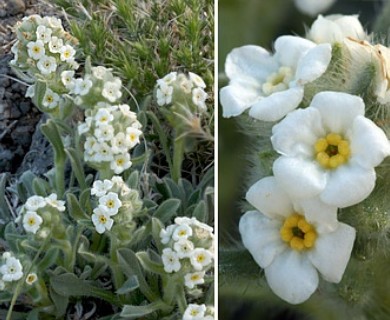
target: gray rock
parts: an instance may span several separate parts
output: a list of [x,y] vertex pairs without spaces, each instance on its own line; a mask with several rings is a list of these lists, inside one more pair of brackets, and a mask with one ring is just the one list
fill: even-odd
[[20,13],[24,13],[26,9],[26,8],[24,0],[8,0],[6,8],[7,12],[7,14],[11,15],[15,15]]
[[0,87],[0,99],[1,101],[4,97],[5,92],[5,88],[4,87]]
[[19,109],[22,113],[23,114],[27,114],[31,109],[31,103],[26,101],[24,101],[20,103],[19,108]]

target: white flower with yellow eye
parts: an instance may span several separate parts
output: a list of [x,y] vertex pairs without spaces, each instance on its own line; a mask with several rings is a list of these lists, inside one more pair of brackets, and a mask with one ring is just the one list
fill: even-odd
[[206,306],[204,304],[200,305],[194,304],[189,304],[186,309],[183,316],[183,320],[203,320],[205,315],[206,310]]
[[106,143],[101,143],[97,141],[96,142],[93,147],[92,151],[95,153],[93,159],[93,161],[97,162],[101,162],[112,161],[114,157],[110,146]]
[[63,71],[61,74],[61,81],[66,88],[66,89],[71,90],[73,89],[75,84],[74,82],[75,78],[74,80],[75,71],[71,70],[66,70],[68,71]]
[[59,200],[56,198],[58,197],[57,194],[53,193],[51,194],[45,198],[46,203],[52,207],[56,208],[58,211],[63,212],[66,210],[65,203],[65,201]]
[[104,108],[100,108],[96,114],[94,118],[97,126],[106,125],[110,123],[114,118],[114,117],[108,109]]
[[114,157],[110,164],[110,169],[114,171],[115,174],[120,174],[124,172],[126,170],[131,167],[132,163],[130,160],[130,155],[127,153],[123,154],[119,154],[115,156]]
[[127,128],[126,129],[126,138],[128,146],[131,148],[133,147],[140,142],[139,137],[143,134],[141,133],[143,132],[138,129],[133,127],[129,127]]
[[5,282],[9,282],[16,281],[22,278],[23,276],[23,268],[19,260],[14,257],[9,257],[8,259],[7,257],[5,264],[0,267],[0,271],[3,275],[2,280]]
[[189,226],[184,224],[182,225],[176,226],[175,230],[173,231],[172,238],[175,241],[177,241],[181,239],[186,239],[192,236],[193,232],[192,228]]
[[191,289],[193,289],[196,285],[200,284],[204,284],[204,279],[205,273],[204,271],[200,271],[200,272],[189,273],[185,275],[184,279],[185,281],[185,286]]
[[55,36],[53,36],[49,42],[48,44],[49,48],[49,51],[52,53],[59,53],[61,50],[63,46],[63,40]]
[[93,84],[91,80],[90,79],[86,79],[78,78],[73,81],[73,85],[72,92],[78,95],[83,96],[89,93],[90,90]]
[[73,47],[69,45],[65,45],[60,48],[60,57],[61,61],[67,61],[65,62],[71,61],[74,57],[76,52],[74,48]]
[[110,125],[103,125],[96,127],[96,129],[94,130],[94,134],[98,141],[102,142],[105,141],[110,141],[113,139],[114,135],[114,127]]
[[92,221],[95,227],[96,231],[100,234],[104,233],[107,229],[108,232],[112,228],[114,221],[115,220],[111,219],[110,214],[107,212],[105,207],[99,205],[99,207],[95,208],[93,211],[92,217]]
[[192,81],[195,86],[203,89],[206,88],[206,85],[203,79],[198,75],[194,73],[190,72],[189,73],[189,77],[191,81]]
[[120,79],[119,78],[115,78],[115,80],[106,82],[103,87],[102,94],[102,96],[111,102],[114,102],[121,98],[122,94],[121,89],[122,83]]
[[175,242],[173,246],[174,249],[177,253],[179,258],[181,259],[189,257],[194,249],[194,244],[190,241],[186,239],[180,239],[180,240]]
[[100,198],[101,197],[107,194],[107,193],[113,186],[113,182],[107,179],[103,180],[105,181],[98,180],[94,181],[91,191],[91,195],[94,195]]
[[250,116],[263,121],[278,121],[288,113],[298,107],[303,98],[305,85],[319,78],[326,70],[330,62],[332,49],[330,44],[322,44],[318,45],[308,40],[293,36],[281,36],[275,42],[275,53],[273,57],[268,51],[261,47],[250,45],[234,49],[227,57],[225,65],[225,71],[230,81],[229,85],[220,90],[220,99],[223,110],[223,117],[238,116],[248,108]]
[[36,31],[37,39],[42,41],[44,43],[48,43],[51,39],[52,29],[48,27],[46,27],[42,25],[38,26]]
[[30,57],[35,60],[38,60],[45,56],[45,50],[44,43],[40,40],[35,41],[37,42],[30,42],[27,44],[28,52],[29,57]]
[[264,269],[266,279],[273,292],[287,302],[294,304],[302,303],[310,297],[318,287],[319,280],[318,273],[327,281],[335,283],[340,282],[350,257],[355,237],[355,229],[337,221],[337,207],[326,205],[317,198],[302,201],[290,197],[280,186],[274,177],[267,177],[254,184],[247,193],[246,200],[259,211],[250,211],[244,214],[240,220],[239,229],[244,245],[249,251],[258,265]]
[[28,274],[25,281],[26,281],[26,284],[31,285],[33,285],[38,279],[38,277],[36,273],[32,273]]
[[60,97],[57,93],[53,92],[50,88],[47,88],[46,91],[45,95],[44,95],[42,103],[43,105],[44,106],[49,109],[53,109],[57,107],[58,106],[60,101]]
[[283,188],[294,197],[309,199],[318,195],[323,202],[342,208],[353,205],[365,199],[375,187],[376,175],[374,168],[380,164],[386,156],[390,155],[390,144],[384,132],[370,120],[364,117],[365,107],[363,100],[357,96],[339,92],[321,92],[313,97],[310,107],[292,112],[283,120],[273,127],[271,140],[274,148],[281,156],[273,163],[273,170],[275,177]]
[[113,192],[110,192],[105,195],[99,198],[99,205],[103,207],[104,207],[105,210],[110,216],[115,215],[119,212],[118,211],[122,205],[122,203],[118,196],[118,194]]
[[51,73],[56,71],[57,67],[57,63],[55,58],[54,57],[44,56],[41,58],[40,58],[37,64],[37,66],[39,70],[42,74],[47,75]]
[[26,231],[34,234],[39,230],[40,226],[43,222],[43,221],[42,217],[37,214],[36,212],[32,211],[27,211],[23,218],[23,226]]
[[126,153],[128,148],[130,145],[129,141],[126,137],[126,136],[123,132],[119,132],[112,140],[112,152],[115,154],[119,154]]
[[192,92],[192,100],[193,102],[199,109],[204,110],[207,108],[205,102],[208,97],[207,93],[201,88],[195,88]]
[[192,251],[192,252],[190,256],[190,260],[191,264],[194,268],[194,269],[199,271],[203,269],[212,263],[213,256],[211,252],[208,250],[201,248],[197,248]]
[[181,268],[181,264],[179,260],[179,258],[176,252],[169,248],[164,248],[163,251],[162,256],[162,260],[164,267],[165,272],[170,273],[174,272],[178,272]]

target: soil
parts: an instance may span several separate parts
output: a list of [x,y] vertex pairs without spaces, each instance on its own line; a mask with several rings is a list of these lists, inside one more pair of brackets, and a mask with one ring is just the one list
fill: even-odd
[[9,66],[9,62],[14,57],[10,50],[15,40],[15,36],[12,29],[15,24],[25,16],[36,14],[43,16],[48,15],[59,15],[55,8],[51,5],[40,0],[8,0],[4,1],[0,1],[0,172],[21,173],[29,169],[38,174],[43,174],[51,165],[51,154],[46,142],[37,127],[43,115],[34,106],[29,98],[25,98],[26,85],[21,82],[13,72]]

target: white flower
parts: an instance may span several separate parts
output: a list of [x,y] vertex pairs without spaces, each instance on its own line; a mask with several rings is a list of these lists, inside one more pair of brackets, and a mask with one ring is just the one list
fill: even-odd
[[122,94],[121,89],[122,83],[120,79],[116,77],[114,81],[109,81],[104,84],[102,92],[102,96],[111,102],[114,102],[121,98]]
[[190,241],[186,239],[180,239],[180,240],[174,243],[174,249],[177,253],[179,258],[181,259],[189,257],[194,249],[194,244]]
[[30,57],[35,60],[38,60],[45,56],[45,50],[44,43],[40,40],[35,41],[37,42],[30,42],[27,44],[28,52],[29,57]]
[[105,195],[113,186],[113,182],[107,179],[106,179],[103,181],[98,180],[94,181],[91,191],[91,195],[94,195],[100,198],[101,197]]
[[95,116],[96,126],[106,125],[114,119],[114,117],[109,110],[105,108],[100,108],[102,109],[99,109]]
[[48,43],[51,39],[52,29],[48,27],[46,27],[42,25],[41,25],[37,27],[36,36],[37,34],[37,39],[41,40],[44,43]]
[[316,1],[310,0],[294,0],[295,2],[296,7],[303,13],[313,17],[317,16],[320,13],[322,13],[328,10],[333,4],[336,0],[314,0]]
[[158,88],[157,89],[156,94],[157,102],[159,106],[163,106],[171,103],[172,101],[173,87],[168,85],[165,83],[160,83]]
[[82,96],[83,96],[89,93],[90,89],[91,88],[93,84],[91,80],[87,79],[78,78],[73,81],[73,87],[72,91],[76,94]]
[[168,248],[164,248],[163,251],[162,256],[162,260],[164,267],[165,272],[170,273],[179,271],[181,268],[181,262],[180,264],[179,258],[176,252],[172,251],[172,249]]
[[172,72],[168,74],[161,79],[157,80],[157,84],[162,85],[160,84],[167,85],[171,84],[176,81],[177,76],[177,72]]
[[127,153],[123,153],[125,154],[119,154],[115,156],[114,157],[110,164],[110,169],[114,171],[115,174],[120,174],[132,166],[132,162],[130,160],[130,155]]
[[46,202],[44,198],[40,196],[35,195],[28,198],[24,206],[27,211],[36,211],[40,208],[44,207],[46,204]]
[[16,281],[23,277],[23,268],[19,260],[14,257],[9,257],[8,259],[7,257],[5,264],[0,267],[0,271],[3,275],[2,280],[6,282]]
[[68,71],[63,71],[61,74],[61,81],[65,87],[69,90],[72,90],[75,84],[74,83],[74,79],[75,71],[71,70],[66,70]]
[[271,289],[280,297],[290,303],[294,304],[301,303],[308,299],[316,289],[319,281],[318,271],[326,281],[338,283],[341,279],[350,257],[355,237],[355,229],[337,221],[337,207],[325,205],[317,198],[301,201],[289,197],[273,177],[268,177],[259,181],[249,189],[246,198],[258,211],[249,211],[241,217],[239,229],[244,245],[249,251],[258,265],[264,269],[267,281]]
[[43,98],[42,104],[49,109],[53,109],[57,107],[60,101],[60,97],[57,93],[53,92],[50,88],[47,88],[45,94]]
[[114,130],[113,126],[109,125],[100,125],[102,126],[98,126],[94,131],[94,134],[98,141],[110,141],[113,139],[114,135]]
[[275,53],[272,57],[269,52],[261,47],[249,45],[234,49],[227,57],[225,65],[225,71],[230,80],[229,85],[221,89],[220,98],[223,109],[223,117],[229,117],[239,115],[250,107],[249,115],[257,119],[267,121],[274,121],[279,120],[299,105],[302,100],[304,91],[304,85],[320,77],[326,70],[331,58],[331,48],[330,44],[317,45],[309,40],[292,36],[282,36],[275,41]]
[[108,69],[102,66],[98,66],[96,67],[92,67],[92,73],[94,77],[100,80],[103,80],[106,74],[106,73],[110,71],[110,69]]
[[107,213],[112,216],[117,214],[119,209],[122,205],[122,203],[117,194],[113,192],[110,192],[105,195],[99,198],[99,205],[104,207]]
[[193,82],[187,78],[184,74],[180,74],[177,79],[177,83],[183,92],[187,94],[191,93],[191,91],[193,87]]
[[94,212],[92,215],[92,221],[95,227],[96,231],[100,234],[104,233],[107,230],[111,230],[114,220],[112,219],[104,206],[99,205],[99,206],[92,211]]
[[49,195],[49,196],[45,198],[46,203],[51,206],[57,209],[58,211],[63,212],[66,210],[65,203],[65,201],[59,200],[57,198],[57,194],[53,193]]
[[136,121],[137,119],[137,114],[134,112],[130,111],[130,107],[126,104],[123,104],[118,106],[120,111],[121,111],[123,115],[129,118],[130,118],[130,120]]
[[81,122],[83,123],[79,123],[77,128],[78,132],[78,133],[80,136],[85,133],[89,131],[90,130],[90,126],[85,122]]
[[164,244],[168,244],[171,239],[173,231],[175,230],[176,226],[177,225],[171,224],[173,225],[169,225],[166,229],[161,229],[161,230],[159,235],[161,239],[161,243]]
[[111,142],[112,144],[112,149],[113,153],[117,154],[120,153],[125,153],[130,145],[129,141],[126,139],[126,135],[122,132],[120,132],[113,138]]
[[63,46],[63,40],[55,36],[53,36],[49,42],[48,44],[50,52],[53,53],[59,53],[61,50]]
[[203,89],[206,88],[206,85],[203,79],[198,75],[194,73],[190,72],[189,73],[189,77],[191,81],[192,81],[194,85]]
[[343,42],[344,38],[350,37],[359,40],[365,40],[369,38],[358,19],[358,15],[331,15],[324,17],[321,15],[319,15],[312,25],[308,33],[307,37],[313,41],[317,43],[328,43]]
[[56,59],[54,57],[44,56],[38,61],[37,66],[40,72],[45,75],[49,74],[56,71],[57,67]]
[[173,230],[172,239],[175,241],[177,241],[181,239],[186,239],[191,236],[192,236],[193,231],[191,227],[188,225],[184,224],[176,227],[174,231]]
[[350,206],[364,200],[371,192],[375,185],[376,176],[374,168],[382,162],[384,158],[390,154],[390,144],[384,132],[370,120],[364,117],[364,102],[360,97],[338,92],[321,92],[316,95],[308,108],[294,111],[278,124],[273,127],[272,143],[275,149],[282,155],[273,163],[273,170],[275,177],[284,189],[294,197],[303,198],[311,198],[318,195],[323,202],[340,207]]
[[201,88],[195,88],[192,92],[192,100],[194,104],[202,110],[206,110],[206,106],[205,102],[208,97],[207,93]]
[[48,25],[53,28],[58,28],[62,30],[63,30],[62,23],[60,19],[50,16],[52,17],[44,17],[43,20],[46,21],[47,25]]
[[133,147],[140,142],[139,138],[142,134],[142,131],[136,128],[132,127],[127,127],[129,128],[126,128],[126,142],[131,149]]
[[195,270],[201,271],[200,270],[212,263],[213,256],[211,252],[202,248],[197,248],[192,251],[192,252],[190,256],[190,261]]
[[94,157],[94,161],[99,162],[112,161],[114,157],[110,146],[106,143],[100,143],[96,141],[96,142],[93,147],[93,150],[91,150],[95,153]]
[[206,310],[206,306],[204,304],[200,305],[194,304],[189,304],[183,315],[183,320],[203,320],[205,315]]
[[69,45],[64,45],[66,46],[62,46],[60,50],[60,57],[61,61],[71,61],[73,58],[76,52],[74,48],[73,47]]
[[35,273],[32,273],[28,274],[25,281],[26,281],[26,284],[31,285],[35,283],[38,279],[37,274]]
[[184,280],[185,278],[185,286],[191,289],[193,289],[196,285],[200,284],[204,284],[204,279],[205,273],[204,271],[200,271],[200,272],[189,273],[185,275]]
[[27,211],[23,218],[23,226],[26,231],[35,234],[38,230],[43,221],[43,220],[36,212],[32,211]]

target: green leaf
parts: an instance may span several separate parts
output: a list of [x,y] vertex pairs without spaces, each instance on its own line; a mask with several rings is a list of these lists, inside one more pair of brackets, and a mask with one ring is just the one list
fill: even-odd
[[151,260],[147,253],[145,252],[139,252],[136,254],[144,269],[146,270],[153,273],[161,275],[166,275],[166,273],[162,264]]
[[29,197],[35,194],[34,191],[33,185],[33,181],[36,177],[35,173],[34,175],[29,169],[28,171],[25,171],[21,176],[20,175],[19,182],[24,188],[27,192],[26,194],[28,198]]
[[80,205],[75,195],[70,193],[69,192],[66,196],[67,200],[67,205],[69,214],[74,220],[78,221],[82,219],[87,219],[89,220],[90,218],[84,211]]
[[91,68],[92,70],[91,58],[92,57],[88,56],[85,61],[85,73],[87,74],[91,74],[92,72]]
[[0,219],[4,220],[4,222],[8,222],[11,218],[11,212],[9,208],[8,204],[6,200],[5,189],[6,181],[7,183],[8,174],[4,173],[0,174]]
[[51,277],[50,281],[52,287],[55,292],[62,296],[69,297],[75,297],[90,296],[102,299],[106,301],[115,305],[121,305],[116,296],[110,292],[104,289],[91,284],[92,281],[82,280],[72,273],[67,273],[57,276]]
[[6,302],[10,302],[12,298],[13,295],[9,292],[7,291],[4,291],[0,292],[0,301],[1,303]]
[[204,200],[201,200],[197,205],[194,210],[192,216],[196,218],[200,221],[203,222],[207,222],[208,220],[208,212],[206,204]]
[[132,189],[136,189],[137,191],[139,184],[139,172],[137,171],[133,171],[130,175],[126,181],[126,184]]
[[48,250],[45,254],[45,256],[41,259],[37,265],[37,269],[40,270],[45,270],[52,266],[55,262],[56,261],[59,254],[59,249],[55,247],[49,249]]
[[61,295],[54,291],[52,287],[50,287],[50,296],[52,301],[53,301],[56,308],[56,317],[61,317],[65,315],[69,302],[69,297]]
[[178,209],[179,209],[181,202],[179,199],[169,199],[165,201],[158,207],[153,216],[158,219],[164,223],[169,222],[172,217],[176,215]]
[[43,197],[47,196],[47,191],[49,188],[47,181],[38,177],[35,177],[32,183],[32,188],[35,195],[43,196]]
[[125,318],[128,319],[139,319],[156,311],[161,310],[167,309],[168,306],[160,300],[159,300],[147,305],[138,306],[128,305],[124,306],[122,311],[120,315]]
[[139,283],[139,287],[142,293],[146,296],[148,300],[153,301],[157,299],[156,293],[152,291],[147,282],[144,275],[140,265],[138,259],[135,254],[131,249],[123,248],[118,250],[117,252],[119,263],[123,273],[130,277],[134,275],[138,277],[137,278]]
[[125,294],[133,291],[139,287],[139,283],[136,275],[133,275],[115,292],[118,294]]
[[87,189],[87,187],[85,179],[85,174],[82,162],[78,153],[75,149],[71,148],[67,148],[69,149],[65,149],[65,151],[69,158],[71,163],[72,169],[80,186],[81,190],[83,190]]
[[41,130],[44,135],[51,144],[53,147],[57,158],[58,157],[64,159],[66,158],[66,153],[65,155],[64,146],[61,137],[60,133],[57,126],[53,120],[48,120],[45,124],[41,125]]

